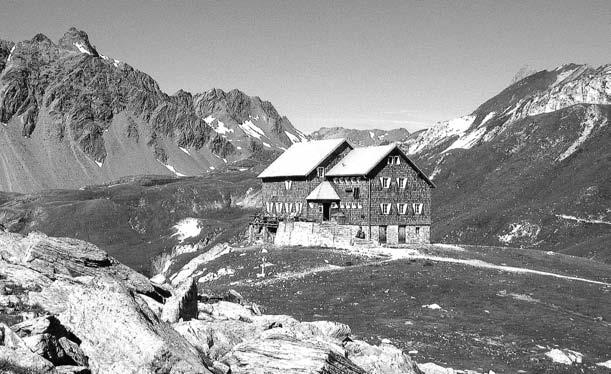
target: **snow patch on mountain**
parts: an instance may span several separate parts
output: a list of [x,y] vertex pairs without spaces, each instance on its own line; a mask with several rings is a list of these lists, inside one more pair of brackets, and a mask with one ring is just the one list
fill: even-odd
[[243,123],[243,124],[238,126],[246,133],[246,134],[252,137],[254,137],[261,140],[261,136],[265,136],[265,135],[264,131],[257,126],[252,122],[253,121],[248,120]]
[[82,53],[92,55],[92,54],[87,48],[84,43],[80,42],[75,42],[73,45]]
[[289,133],[291,132],[285,131],[285,133],[292,143],[297,143],[302,141],[296,135]]
[[181,242],[189,238],[193,237],[197,237],[202,231],[202,227],[199,219],[195,218],[188,217],[188,218],[183,219],[173,226],[175,233],[170,236],[175,237]]
[[560,214],[556,214],[555,216],[562,219],[576,221],[581,223],[598,224],[602,224],[611,225],[611,222],[606,221],[598,219],[591,219],[581,218],[569,215]]
[[573,365],[574,363],[581,364],[583,360],[583,355],[582,353],[567,349],[562,350],[555,348],[544,354],[554,362],[566,365]]
[[495,111],[488,113],[485,117],[481,122],[479,126],[479,127],[483,127],[488,121],[495,117],[496,113],[497,112],[493,112]]
[[[580,135],[575,142],[560,155],[558,157],[556,160],[558,162],[562,161],[574,153],[588,138],[596,125],[598,117],[598,114],[594,108],[590,106],[586,114],[586,120],[582,124],[583,127]],[[606,120],[600,125],[602,126],[606,126]]]
[[178,172],[172,165],[164,164],[163,163],[161,164],[173,173],[178,177],[184,177],[187,175]]
[[7,58],[7,62],[10,62],[12,57],[12,55],[16,47],[16,43],[11,49],[9,53],[9,56]]
[[486,132],[487,129],[485,127],[481,127],[476,130],[462,136],[453,143],[446,149],[442,153],[448,152],[449,150],[456,149],[469,149],[473,147],[483,136]]
[[468,115],[448,121],[441,122],[427,130],[419,134],[415,139],[411,139],[406,142],[407,150],[407,154],[414,154],[419,152],[426,147],[431,147],[447,139],[448,137],[457,135],[460,136],[466,132],[473,123],[476,118],[476,115]]
[[218,120],[217,121],[217,127],[214,129],[217,133],[222,134],[233,133],[234,131],[234,130],[227,127],[226,127],[224,123]]

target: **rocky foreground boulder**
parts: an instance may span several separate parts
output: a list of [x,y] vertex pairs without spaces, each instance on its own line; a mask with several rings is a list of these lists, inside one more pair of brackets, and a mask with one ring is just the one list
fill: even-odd
[[262,314],[256,305],[244,303],[240,297],[233,294],[221,301],[199,302],[196,283],[191,277],[175,286],[154,284],[145,277],[119,263],[94,245],[82,241],[65,238],[52,238],[36,233],[24,237],[16,234],[0,233],[0,372],[17,373],[177,373],[321,373],[336,374],[369,373],[420,373],[407,354],[389,344],[374,346],[352,339],[349,327],[339,323],[323,321],[300,322],[289,316]]

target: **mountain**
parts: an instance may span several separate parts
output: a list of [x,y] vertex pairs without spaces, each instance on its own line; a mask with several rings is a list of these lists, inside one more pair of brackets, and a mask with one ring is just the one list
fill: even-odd
[[393,142],[399,142],[407,140],[407,139],[410,134],[406,129],[401,128],[389,130],[372,129],[370,130],[348,129],[341,127],[323,127],[309,135],[312,140],[319,140],[339,138],[347,138],[352,144],[360,146],[367,146],[385,144]]
[[568,64],[549,71],[540,71],[514,83],[466,116],[437,124],[430,129],[413,134],[401,145],[429,174],[437,185],[433,198],[435,203],[433,241],[488,244],[538,248],[611,261],[611,250],[608,244],[611,239],[611,155],[610,151],[611,135],[609,123],[611,115],[611,64],[595,68],[586,65]]
[[279,114],[271,103],[235,90],[227,92],[218,89],[196,94],[180,91],[171,96],[164,93],[153,78],[123,62],[101,54],[90,42],[86,32],[71,28],[56,44],[43,34],[19,43],[0,41],[0,191],[30,192],[51,188],[73,188],[91,184],[98,184],[134,174],[198,175],[261,152],[277,152],[307,138],[293,126],[287,118]]

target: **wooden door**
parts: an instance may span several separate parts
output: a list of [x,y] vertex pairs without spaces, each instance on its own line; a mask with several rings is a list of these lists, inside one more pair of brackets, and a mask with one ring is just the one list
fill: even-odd
[[379,242],[382,243],[386,243],[387,241],[387,226],[379,226]]
[[398,242],[399,244],[403,244],[406,243],[406,226],[402,225],[400,225],[398,229]]
[[330,209],[331,203],[323,203],[323,221],[328,221],[330,218]]

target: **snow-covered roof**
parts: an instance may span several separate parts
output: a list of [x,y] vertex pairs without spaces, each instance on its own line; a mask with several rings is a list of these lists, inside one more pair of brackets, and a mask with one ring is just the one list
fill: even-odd
[[340,200],[340,198],[333,186],[329,181],[322,181],[306,198],[306,200]]
[[325,174],[328,176],[339,176],[362,175],[366,175],[386,157],[392,151],[397,147],[394,143],[389,145],[379,146],[373,146],[358,148],[352,150],[330,170]]
[[298,143],[294,144],[289,148],[277,159],[264,170],[258,177],[260,178],[298,176],[305,176],[311,173],[323,161],[342,144],[347,141],[342,138],[338,139],[331,139]]

